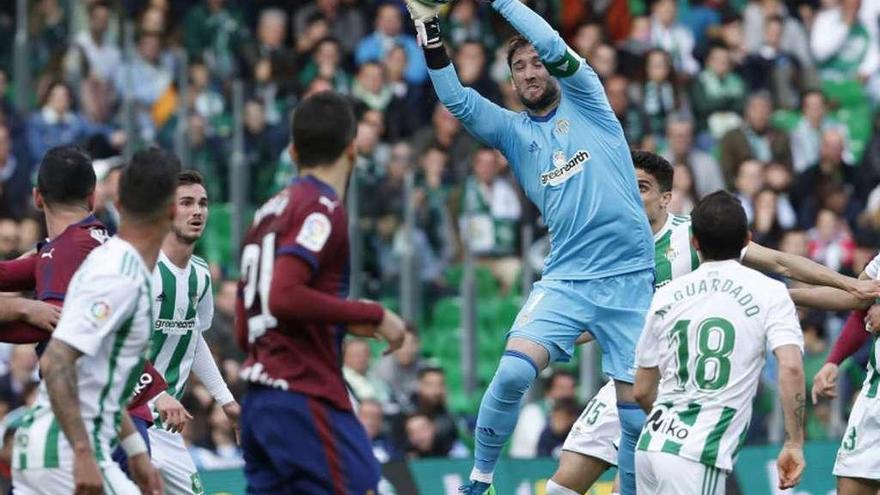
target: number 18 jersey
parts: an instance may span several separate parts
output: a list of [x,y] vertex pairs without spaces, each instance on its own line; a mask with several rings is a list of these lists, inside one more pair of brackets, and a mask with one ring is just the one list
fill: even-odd
[[309,288],[334,296],[347,297],[349,281],[349,253],[346,210],[330,186],[309,175],[296,179],[285,189],[264,204],[255,214],[252,226],[245,237],[241,257],[241,277],[237,307],[236,326],[239,344],[248,348],[248,355],[241,372],[242,378],[250,382],[284,390],[292,390],[327,401],[339,409],[352,410],[341,372],[341,346],[346,330],[341,326],[275,318],[269,311],[269,299],[273,275],[274,263],[277,256],[296,256],[305,261],[313,270]]
[[765,360],[765,352],[787,344],[803,348],[803,338],[794,306],[784,285],[733,260],[704,263],[693,272],[673,280],[655,294],[637,350],[636,365],[645,368],[658,367],[661,375],[657,398],[645,424],[637,448],[644,451],[665,452],[728,471],[732,469],[735,456],[745,437],[752,411],[752,403]]

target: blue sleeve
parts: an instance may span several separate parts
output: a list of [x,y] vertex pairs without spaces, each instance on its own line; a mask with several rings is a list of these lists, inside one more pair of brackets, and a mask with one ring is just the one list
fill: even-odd
[[559,34],[540,16],[518,0],[494,0],[492,6],[520,33],[531,42],[550,74],[556,77],[562,87],[564,96],[571,99],[577,108],[593,121],[611,131],[618,130],[622,136],[620,125],[609,104],[601,82],[591,67],[567,45]]
[[464,126],[472,135],[484,143],[497,149],[506,154],[509,140],[511,136],[510,128],[518,117],[516,113],[502,108],[483,97],[473,89],[464,87],[461,83],[452,64],[448,64],[445,68],[428,71],[434,87],[439,99],[444,105]]

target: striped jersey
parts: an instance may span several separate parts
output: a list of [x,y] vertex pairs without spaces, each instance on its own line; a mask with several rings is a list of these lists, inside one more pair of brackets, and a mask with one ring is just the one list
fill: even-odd
[[705,262],[691,273],[674,279],[655,294],[636,352],[637,366],[644,368],[658,367],[661,375],[657,398],[645,424],[637,448],[644,451],[666,452],[727,471],[732,469],[735,456],[745,438],[752,411],[752,403],[765,360],[765,352],[787,344],[803,347],[803,337],[793,303],[784,284],[746,267],[735,260]]
[[[199,335],[195,333],[207,330],[211,324],[214,311],[210,272],[207,263],[197,256],[192,256],[186,267],[181,268],[172,263],[164,253],[160,252],[153,275],[155,324],[151,339],[149,358],[167,383],[167,393],[179,400],[183,395],[186,383],[191,371]],[[158,421],[158,415],[153,411],[154,420]]]
[[[60,320],[52,336],[82,352],[75,369],[80,409],[98,463],[112,463],[111,453],[118,436],[122,412],[143,369],[153,321],[151,301],[151,278],[138,252],[127,242],[114,236],[103,245],[94,249],[76,272],[68,289]],[[71,449],[51,408],[47,389],[43,381],[34,407],[28,411],[16,433],[12,467],[18,469],[68,467],[72,465]]]
[[685,274],[689,273],[698,267],[701,262],[697,252],[691,244],[692,231],[691,224],[691,219],[689,215],[680,215],[668,214],[665,225],[654,235],[655,287],[659,288],[668,283],[673,279]]
[[[869,399],[876,399],[878,395],[878,388],[880,388],[880,370],[877,369],[880,362],[880,340],[875,336],[868,362],[867,373],[861,392]],[[865,267],[865,272],[868,277],[875,280],[880,279],[880,253]]]

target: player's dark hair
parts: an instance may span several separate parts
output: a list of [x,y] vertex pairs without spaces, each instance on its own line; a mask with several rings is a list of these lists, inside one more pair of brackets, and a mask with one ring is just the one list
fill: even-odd
[[94,192],[96,179],[91,157],[83,150],[74,146],[60,146],[51,149],[46,153],[41,161],[37,177],[37,189],[47,205],[77,205],[87,202],[88,196]]
[[720,190],[706,196],[696,205],[691,214],[693,234],[699,243],[699,249],[704,260],[717,260],[738,259],[748,237],[748,223],[745,212],[739,200],[727,191]]
[[518,50],[528,47],[533,45],[524,37],[520,35],[514,35],[508,42],[507,52],[507,56],[508,68],[512,67],[512,63],[513,57]]
[[672,186],[674,173],[674,169],[670,162],[658,154],[639,150],[635,150],[631,152],[633,164],[636,168],[644,171],[656,179],[662,192],[668,192],[672,190]]
[[201,173],[195,170],[188,169],[180,172],[177,177],[177,183],[178,187],[180,186],[197,185],[204,185],[204,179]]
[[307,168],[335,163],[352,142],[355,136],[357,125],[352,106],[348,99],[334,92],[324,91],[307,98],[298,105],[292,115],[292,140],[297,153],[297,165],[301,168]]
[[143,221],[151,221],[162,215],[173,199],[181,169],[180,160],[173,154],[156,147],[151,147],[135,153],[127,166],[123,168],[119,181],[119,201],[124,214],[136,220]]

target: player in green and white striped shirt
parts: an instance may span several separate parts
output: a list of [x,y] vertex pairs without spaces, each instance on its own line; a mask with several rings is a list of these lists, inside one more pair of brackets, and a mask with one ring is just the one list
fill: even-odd
[[638,492],[671,495],[717,495],[725,493],[725,480],[746,437],[759,379],[768,348],[776,355],[779,369],[779,391],[785,422],[786,440],[778,459],[780,489],[796,487],[805,466],[803,456],[805,391],[802,357],[803,337],[796,311],[785,285],[739,263],[739,259],[750,238],[745,212],[736,197],[721,190],[702,199],[693,212],[692,229],[703,263],[693,272],[678,278],[656,291],[636,352],[635,399],[649,415],[637,445],[636,464]]
[[168,389],[149,403],[154,423],[148,430],[152,461],[161,473],[166,494],[203,494],[203,487],[180,432],[190,415],[179,403],[191,372],[195,374],[219,404],[233,425],[237,425],[240,408],[226,385],[202,334],[211,327],[214,311],[210,271],[206,262],[193,254],[195,244],[201,236],[206,224],[208,215],[208,199],[201,174],[194,171],[184,171],[179,174],[175,198],[177,209],[171,231],[164,240],[153,275],[155,322],[150,344],[149,358],[168,384]]
[[[586,492],[606,470],[615,465],[617,460],[617,443],[620,433],[613,382],[609,382],[590,400],[569,434],[564,444],[559,467],[548,484],[548,495],[572,495]],[[688,274],[699,266],[700,260],[692,242],[691,216],[671,214],[666,210],[670,201],[674,168],[669,162],[656,154],[636,151],[632,154],[642,201],[654,234],[655,246],[655,287],[660,287],[681,276]],[[751,268],[801,281],[809,284],[831,286],[843,289],[861,299],[871,299],[878,285],[847,277],[803,257],[778,251],[750,242],[742,254],[742,263]],[[577,343],[584,343],[591,340],[586,332]]]
[[146,351],[152,329],[151,274],[161,244],[171,225],[174,210],[173,197],[179,162],[174,156],[152,147],[136,154],[121,174],[119,188],[121,221],[118,235],[92,251],[79,268],[70,283],[61,317],[40,363],[43,379],[36,404],[27,414],[21,427],[16,431],[13,455],[13,484],[15,494],[113,493],[129,495],[140,494],[141,490],[128,479],[110,456],[118,436],[128,456],[130,473],[146,494],[160,493],[160,483],[147,455],[146,445],[136,431],[125,407],[144,367]]
[[[868,361],[866,377],[850,413],[847,426],[835,462],[833,473],[837,478],[837,494],[842,495],[855,495],[868,494],[875,495],[880,487],[880,458],[877,451],[877,446],[880,441],[880,426],[877,421],[880,416],[880,371],[877,366],[880,361],[880,340],[877,336],[877,322],[873,321],[869,312],[864,330],[874,333],[874,339]],[[840,290],[828,288],[791,289],[791,296],[798,305],[833,311],[868,309],[873,302],[860,300]],[[877,255],[865,268],[859,277],[872,280],[880,280],[880,255]],[[817,393],[814,384],[814,401],[816,394],[830,398],[836,396],[823,391]],[[836,377],[836,371],[829,378],[832,391]]]

